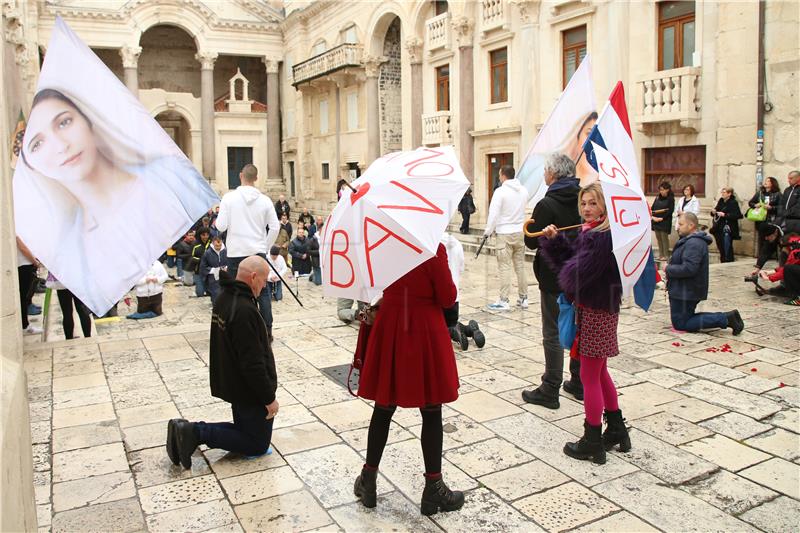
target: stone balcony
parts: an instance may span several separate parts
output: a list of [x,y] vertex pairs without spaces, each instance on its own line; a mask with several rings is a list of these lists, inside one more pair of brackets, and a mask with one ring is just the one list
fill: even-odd
[[683,67],[676,69],[668,70],[655,73],[637,82],[637,104],[635,121],[640,131],[646,131],[648,127],[661,123],[676,122],[683,128],[690,129],[697,131],[699,127],[701,106],[701,67]]
[[449,48],[451,40],[450,37],[450,12],[445,13],[426,20],[426,49],[431,53],[438,50]]
[[359,44],[342,44],[306,60],[293,66],[293,86],[297,87],[299,85],[343,69],[350,67],[362,67],[363,46]]
[[510,9],[507,0],[480,0],[480,20],[479,29],[484,34],[497,29],[508,29],[510,26]]
[[422,140],[423,144],[428,146],[445,145],[452,143],[452,137],[450,128],[451,116],[451,111],[439,111],[422,115]]

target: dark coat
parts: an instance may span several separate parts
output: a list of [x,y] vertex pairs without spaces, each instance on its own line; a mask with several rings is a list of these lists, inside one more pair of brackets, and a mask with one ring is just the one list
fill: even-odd
[[188,265],[188,263],[192,256],[192,252],[193,248],[196,243],[194,240],[188,242],[182,239],[174,247],[176,253],[176,257],[182,260],[184,265]]
[[312,214],[311,213],[305,214],[301,213],[298,218],[298,225],[302,224],[306,228],[314,222],[314,218]]
[[712,238],[703,232],[699,231],[679,239],[674,248],[670,261],[665,270],[667,277],[667,287],[670,298],[688,301],[699,301],[707,299],[709,282],[709,256],[708,245],[712,242]]
[[184,270],[192,270],[195,274],[199,274],[201,261],[206,251],[211,246],[211,239],[209,239],[205,244],[198,240],[192,248],[191,256],[188,265],[184,265]]
[[275,202],[275,208],[278,219],[284,214],[286,214],[288,218],[290,215],[290,207],[287,200],[282,201],[284,202],[278,201]]
[[800,233],[800,184],[788,187],[784,190],[781,200],[776,221],[781,223],[785,233]]
[[[543,198],[537,203],[532,216],[535,222],[528,227],[529,231],[536,232],[551,224],[562,227],[580,224],[581,220],[578,210],[578,202],[577,197],[580,189],[577,178],[565,178],[552,184]],[[558,294],[562,291],[558,283],[557,274],[543,258],[541,253],[537,253],[533,262],[533,270],[541,291]],[[539,238],[525,236],[525,245],[531,249],[539,249]],[[568,231],[568,237],[573,238],[578,235],[578,230]]]
[[259,312],[257,303],[250,288],[244,283],[225,276],[220,279],[221,291],[213,307],[210,334],[210,386],[212,395],[230,403],[252,406],[266,406],[274,401],[278,383],[275,363],[265,324]]
[[320,257],[319,253],[320,249],[320,244],[318,239],[314,237],[307,238],[308,246],[308,253],[311,260],[311,264],[313,268],[320,268]]
[[476,208],[474,202],[472,194],[465,193],[459,203],[458,208],[459,213],[463,215],[469,215],[475,212]]
[[222,249],[219,254],[214,250],[212,245],[207,248],[201,260],[200,267],[200,275],[204,278],[208,276],[211,268],[223,267],[227,266],[227,249]]
[[670,194],[665,198],[659,194],[654,199],[651,208],[652,212],[667,209],[665,212],[656,214],[654,216],[664,219],[660,222],[651,222],[652,230],[660,231],[669,234],[672,229],[672,219],[675,203],[674,195]]
[[[307,237],[302,240],[296,237],[289,243],[288,251],[292,258],[292,270],[301,274],[307,274],[311,272],[311,259],[309,255],[309,240]],[[306,258],[301,257],[306,254]]]
[[730,227],[732,240],[740,240],[739,224],[738,220],[743,218],[738,202],[733,195],[727,201],[720,197],[717,203],[715,209],[718,213],[725,213],[724,217],[720,216],[715,221],[710,233],[721,236],[725,226]]
[[[765,187],[761,187],[748,202],[748,206],[751,208],[755,208],[760,202],[771,207],[767,212],[767,219],[763,222],[773,222],[777,215],[781,204],[782,195],[779,191],[767,193]],[[761,222],[756,222],[757,229],[761,224]]]
[[613,254],[611,231],[582,231],[573,241],[560,233],[553,239],[540,238],[540,245],[545,259],[553,270],[559,271],[558,282],[567,298],[575,304],[597,310],[604,310],[613,313],[619,313],[622,291],[622,286],[616,260]]

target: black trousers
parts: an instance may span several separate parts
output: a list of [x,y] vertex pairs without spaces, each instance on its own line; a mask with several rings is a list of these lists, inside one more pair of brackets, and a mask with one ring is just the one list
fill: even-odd
[[460,227],[460,231],[463,235],[469,232],[470,218],[471,214],[467,211],[468,212],[462,212],[462,223]]
[[794,297],[800,296],[800,265],[792,264],[794,265],[784,265],[784,283],[789,293]]
[[82,332],[85,338],[91,337],[91,313],[88,309],[76,296],[66,289],[61,289],[57,291],[58,300],[62,311],[62,324],[66,339],[70,339],[74,338],[74,328],[73,305],[78,314]]
[[35,282],[37,282],[36,269],[35,265],[23,265],[18,267],[19,294],[20,298],[20,305],[22,328],[25,329],[29,326],[28,315],[28,307],[32,301],[32,297],[35,290]]

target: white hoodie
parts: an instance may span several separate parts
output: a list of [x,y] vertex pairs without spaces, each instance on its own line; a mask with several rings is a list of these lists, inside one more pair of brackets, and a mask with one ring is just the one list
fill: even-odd
[[507,179],[500,187],[495,190],[490,204],[487,222],[484,234],[491,235],[494,231],[498,234],[513,234],[522,232],[525,219],[525,211],[527,200],[527,189],[516,179]]
[[[280,225],[273,203],[269,198],[254,187],[242,185],[235,190],[225,194],[221,201],[219,213],[215,223],[218,230],[222,232],[228,230],[226,242],[228,257],[244,257],[261,253],[266,254],[278,236]],[[269,232],[264,228],[269,227]]]
[[[163,283],[168,279],[168,275],[162,264],[158,261],[155,261],[143,277],[137,281],[136,288],[136,293],[137,297],[149,297],[163,292]],[[155,278],[157,281],[148,281],[148,278]]]

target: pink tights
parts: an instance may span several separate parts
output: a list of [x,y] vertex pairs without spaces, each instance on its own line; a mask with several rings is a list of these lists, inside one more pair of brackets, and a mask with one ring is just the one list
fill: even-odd
[[580,372],[584,395],[584,405],[586,420],[590,425],[597,426],[602,424],[603,409],[610,411],[615,411],[619,409],[617,393],[614,383],[607,370],[607,359],[580,356],[581,365]]

